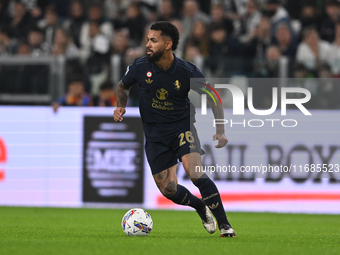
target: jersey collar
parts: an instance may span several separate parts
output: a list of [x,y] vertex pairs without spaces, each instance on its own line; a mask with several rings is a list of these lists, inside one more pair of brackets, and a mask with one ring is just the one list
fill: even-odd
[[152,63],[153,71],[155,73],[160,72],[164,72],[170,75],[174,75],[173,74],[177,66],[177,62],[178,62],[177,58],[174,53],[173,56],[174,56],[174,60],[173,64],[170,67],[169,69],[165,70],[162,69],[158,67],[156,63]]

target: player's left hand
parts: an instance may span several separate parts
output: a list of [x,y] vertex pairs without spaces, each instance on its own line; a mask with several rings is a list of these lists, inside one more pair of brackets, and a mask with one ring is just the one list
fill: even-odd
[[228,144],[228,140],[225,135],[226,134],[215,134],[213,137],[213,141],[218,140],[218,144],[214,147],[219,148],[221,148],[225,146],[226,146],[227,142]]

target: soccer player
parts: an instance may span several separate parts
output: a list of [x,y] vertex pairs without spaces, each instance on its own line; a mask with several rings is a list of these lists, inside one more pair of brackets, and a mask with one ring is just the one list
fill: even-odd
[[[146,140],[145,149],[147,157],[156,185],[164,196],[177,204],[193,207],[199,215],[206,230],[211,234],[216,231],[216,222],[211,213],[215,216],[222,237],[236,237],[235,232],[227,219],[218,189],[212,180],[204,173],[195,173],[195,166],[201,166],[201,155],[205,153],[201,148],[195,127],[190,121],[192,116],[190,112],[190,102],[188,98],[188,93],[190,89],[190,78],[205,78],[198,68],[191,63],[176,57],[173,53],[179,41],[179,33],[176,27],[169,22],[161,21],[152,25],[147,37],[146,56],[138,58],[128,67],[124,76],[117,86],[117,106],[113,115],[115,121],[121,122],[126,111],[125,107],[128,99],[129,90],[134,83],[139,83],[140,90],[139,95],[139,106]],[[182,185],[178,184],[176,173],[178,160],[182,162],[184,168],[193,183],[200,191],[202,198],[198,198]],[[213,140],[218,140],[217,148],[224,147],[228,141],[224,132],[224,125],[217,125]],[[209,99],[216,119],[224,119],[222,105],[211,103],[213,99]],[[198,94],[202,92],[198,87],[197,90]]]

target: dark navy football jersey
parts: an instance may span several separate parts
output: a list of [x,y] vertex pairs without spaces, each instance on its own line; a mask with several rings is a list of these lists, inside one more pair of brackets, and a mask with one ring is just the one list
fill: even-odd
[[[163,70],[158,67],[156,63],[150,63],[146,57],[137,58],[128,68],[122,80],[124,85],[129,86],[138,83],[140,88],[139,95],[139,107],[147,142],[163,141],[174,132],[182,126],[188,124],[189,126],[190,116],[190,106],[194,109],[188,98],[188,93],[190,89],[190,78],[204,78],[202,72],[193,64],[175,56],[172,66],[167,70]],[[191,88],[201,94],[203,92],[198,88]]]

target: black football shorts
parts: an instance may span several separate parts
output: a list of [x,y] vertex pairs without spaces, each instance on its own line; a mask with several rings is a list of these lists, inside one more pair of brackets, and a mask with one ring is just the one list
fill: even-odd
[[149,164],[153,175],[165,170],[178,163],[178,159],[180,162],[182,157],[183,156],[189,153],[196,152],[200,153],[202,155],[206,153],[202,150],[199,139],[197,133],[196,128],[192,125],[193,126],[181,129],[172,136],[172,138],[166,141],[158,142],[146,142],[145,147],[146,154],[147,158]]

